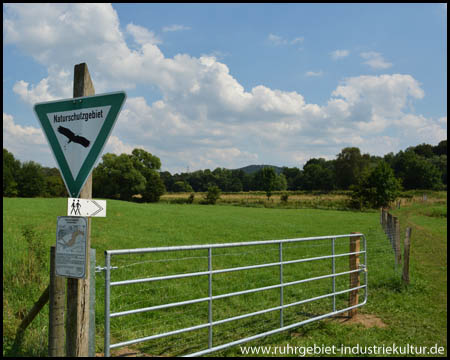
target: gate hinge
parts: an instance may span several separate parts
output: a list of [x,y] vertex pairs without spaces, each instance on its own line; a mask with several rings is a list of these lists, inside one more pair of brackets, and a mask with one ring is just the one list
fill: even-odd
[[366,265],[364,264],[360,264],[359,267],[362,271],[367,272],[368,271]]

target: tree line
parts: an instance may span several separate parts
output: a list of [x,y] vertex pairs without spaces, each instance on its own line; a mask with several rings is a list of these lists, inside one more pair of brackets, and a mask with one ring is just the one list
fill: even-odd
[[[276,173],[272,167],[265,167],[258,171],[250,174],[240,169],[234,170],[219,168],[172,174],[167,171],[160,171],[161,165],[160,159],[142,149],[134,149],[131,154],[116,155],[109,153],[103,155],[102,160],[93,171],[93,197],[155,202],[166,192],[205,192],[214,185],[223,192],[265,191],[269,198],[272,191],[282,191],[317,190],[322,191],[362,189],[370,185],[369,180],[370,174],[375,182],[373,173],[378,172],[378,176],[393,177],[404,190],[415,189],[443,190],[447,188],[447,140],[443,140],[437,145],[422,144],[408,148],[395,154],[391,152],[381,157],[361,153],[359,147],[345,147],[332,161],[321,158],[310,158],[302,168],[294,167],[283,167],[281,173]],[[44,167],[34,161],[20,162],[4,147],[3,152],[3,197],[66,197],[67,192],[58,169]]]

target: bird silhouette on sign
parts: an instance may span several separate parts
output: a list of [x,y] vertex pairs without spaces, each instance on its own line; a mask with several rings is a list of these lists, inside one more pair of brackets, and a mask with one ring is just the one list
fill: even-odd
[[68,143],[72,142],[77,143],[87,148],[90,144],[89,140],[81,136],[75,135],[70,129],[60,126],[59,126],[57,130],[60,133],[65,136],[69,139]]

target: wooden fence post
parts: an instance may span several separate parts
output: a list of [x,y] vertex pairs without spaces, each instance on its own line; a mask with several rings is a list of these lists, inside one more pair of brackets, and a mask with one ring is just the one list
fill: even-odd
[[64,348],[65,342],[64,314],[65,310],[65,299],[66,283],[65,278],[56,275],[55,257],[56,251],[56,247],[51,245],[50,252],[50,277],[49,310],[49,330],[48,351],[50,357],[63,357],[65,354]]
[[[90,250],[91,218],[88,218],[86,252],[86,274],[85,279],[68,278],[67,285],[67,311],[66,334],[66,355],[71,357],[88,356],[89,330],[89,313],[90,263]],[[81,63],[74,66],[74,77],[73,98],[95,95],[94,87],[86,63]],[[80,198],[88,199],[92,199],[92,173],[91,173],[80,193]]]
[[[349,270],[359,270],[360,261],[359,254],[354,254],[349,256]],[[360,236],[355,237],[350,237],[350,248],[349,252],[351,253],[360,251]],[[360,286],[360,275],[359,271],[350,274],[350,283],[349,288],[357,287]],[[349,307],[353,306],[358,304],[359,295],[358,290],[354,290],[349,292]],[[348,316],[351,317],[355,316],[357,313],[357,307],[348,311]]]
[[399,221],[397,217],[393,217],[393,230],[395,254],[395,258],[396,264],[400,264],[401,262],[401,254],[400,235],[400,228]]
[[410,251],[410,247],[411,229],[409,226],[406,230],[404,242],[404,257],[403,272],[402,279],[404,283],[409,284],[410,280],[409,275],[409,267]]
[[387,218],[388,214],[387,210],[383,208],[382,213],[383,211],[382,215],[383,221],[382,219],[383,223],[383,230],[386,232],[384,233],[388,233],[387,226],[388,222]]

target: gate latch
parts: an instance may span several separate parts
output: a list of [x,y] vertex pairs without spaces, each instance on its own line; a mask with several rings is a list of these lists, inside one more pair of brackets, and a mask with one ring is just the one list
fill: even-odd
[[[106,267],[96,266],[95,268],[95,272],[99,272],[106,271],[107,268]],[[110,269],[116,269],[119,267],[115,266],[111,266]]]
[[360,264],[359,267],[362,271],[367,272],[368,271],[366,265],[364,264]]

